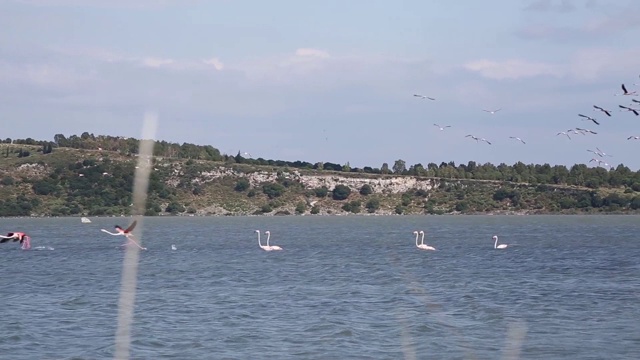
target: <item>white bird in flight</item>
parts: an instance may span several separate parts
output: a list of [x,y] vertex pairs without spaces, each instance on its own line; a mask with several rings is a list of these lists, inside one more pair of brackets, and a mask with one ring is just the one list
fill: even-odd
[[575,130],[582,132],[588,132],[592,134],[597,134],[597,132],[587,129],[579,128],[576,127]]
[[437,124],[432,124],[437,127],[442,131],[446,128],[450,128],[451,126],[448,125],[443,127],[444,126],[441,126]]
[[626,139],[628,140],[634,139],[636,140],[640,140],[640,136],[631,136]]
[[616,96],[620,95],[625,96],[623,95],[637,96],[637,95],[636,91],[628,92],[624,84],[622,84],[621,87],[623,91],[623,93],[621,94],[613,94]]
[[501,110],[501,108],[499,108],[495,110],[489,110],[483,109],[484,112],[487,112],[491,114],[495,114],[497,112]]
[[608,116],[611,117],[610,110],[607,110],[601,107],[594,105],[593,104],[594,110],[595,111],[597,111],[598,110],[604,113]]
[[[630,111],[634,113],[637,117],[640,113],[639,112],[640,110],[638,110],[621,105],[618,106],[622,109],[625,109],[626,111]],[[625,110],[621,110],[619,111],[623,111]]]
[[435,100],[435,98],[430,97],[423,95],[419,94],[415,94],[412,96],[416,97],[420,97],[418,98],[424,99]]
[[571,138],[567,132],[561,132],[557,133],[557,137],[559,135],[566,135],[571,141]]
[[509,138],[517,140],[523,143],[524,144],[526,144],[526,142],[522,140],[522,139],[518,137],[510,136]]
[[470,137],[475,140],[478,141],[479,141],[479,138],[474,136],[470,134],[465,136],[466,137]]
[[600,125],[600,123],[595,119],[588,116],[581,114],[579,114],[577,115],[584,118],[583,121],[591,121],[597,125]]
[[605,153],[597,147],[596,146],[596,151],[592,150],[588,150],[586,151],[591,152],[601,157],[607,156],[611,157],[613,156]]

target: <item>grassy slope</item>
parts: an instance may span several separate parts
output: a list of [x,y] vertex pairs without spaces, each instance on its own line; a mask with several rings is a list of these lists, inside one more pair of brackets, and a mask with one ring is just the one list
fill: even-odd
[[[453,179],[433,179],[442,184],[429,192],[427,197],[415,195],[402,197],[402,194],[375,194],[363,196],[354,190],[347,201],[334,201],[329,197],[321,199],[311,196],[311,190],[296,186],[289,187],[282,196],[275,199],[268,199],[259,186],[255,188],[256,196],[252,197],[247,196],[248,191],[238,192],[233,190],[238,178],[227,176],[203,183],[200,195],[194,195],[192,188],[174,188],[176,195],[161,202],[163,208],[172,200],[200,213],[221,214],[226,212],[247,214],[260,213],[259,209],[269,203],[274,210],[270,213],[285,212],[294,213],[295,205],[302,202],[306,204],[306,200],[316,201],[321,214],[334,213],[345,213],[341,208],[344,202],[361,201],[362,213],[368,213],[364,207],[369,198],[377,198],[380,202],[380,207],[377,213],[394,213],[398,207],[405,213],[425,214],[425,207],[432,213],[448,213],[454,211],[456,204],[461,203],[466,204],[469,213],[500,212],[518,211],[524,209],[535,213],[558,212],[573,213],[576,209],[559,209],[557,202],[562,194],[570,194],[576,198],[594,190],[575,186],[547,185],[551,190],[540,192],[536,185],[487,180]],[[55,149],[53,153],[44,155],[38,152],[39,146],[30,147],[24,145],[19,147],[31,151],[31,156],[24,158],[0,156],[0,179],[23,164],[46,163],[46,170],[27,167],[16,173],[16,178],[23,177],[33,179],[44,177],[57,166],[66,167],[70,164],[87,159],[109,158],[113,162],[133,162],[137,159],[108,151],[80,150],[65,148]],[[259,171],[275,173],[283,168],[238,164],[229,165],[205,161],[196,161],[194,166],[200,171],[207,171],[222,167],[231,167],[238,171],[248,173]],[[358,178],[373,178],[398,177],[393,175],[349,173],[296,169],[300,174]],[[184,168],[185,161],[173,159],[157,159],[155,166],[158,175],[163,179],[169,179],[173,170],[177,167]],[[5,199],[13,197],[18,193],[24,193],[34,197],[30,184],[21,183],[16,186],[0,186],[0,198]],[[511,200],[496,201],[491,197],[500,188],[519,191],[521,197],[520,206],[515,206]],[[62,205],[63,200],[52,196],[38,196],[43,205],[35,210],[36,213],[46,213],[51,209]],[[639,194],[623,194],[621,189],[602,188],[596,191],[603,197],[612,192],[620,192],[623,196],[631,197]],[[604,208],[594,209],[588,208],[587,212],[603,212]],[[19,146],[2,144],[0,148],[0,155],[6,146]],[[311,207],[307,205],[305,210],[308,214]]]

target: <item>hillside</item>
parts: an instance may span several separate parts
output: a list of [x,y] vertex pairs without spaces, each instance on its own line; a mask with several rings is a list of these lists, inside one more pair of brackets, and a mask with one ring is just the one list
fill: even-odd
[[[240,156],[222,155],[212,146],[182,145],[157,142],[147,205],[147,215],[183,214],[206,215],[274,215],[305,214],[438,214],[459,213],[466,214],[489,213],[640,213],[640,172],[633,172],[623,166],[610,170],[576,165],[570,169],[560,166],[517,164],[513,166],[469,163],[457,166],[453,163],[429,164],[425,170],[419,163],[407,169],[402,160],[397,160],[391,171],[385,163],[381,168],[351,169],[348,165],[244,159]],[[85,135],[61,139],[58,134],[55,142],[27,140],[3,141],[0,149],[0,216],[92,216],[129,214],[134,171],[137,159],[137,139]]]

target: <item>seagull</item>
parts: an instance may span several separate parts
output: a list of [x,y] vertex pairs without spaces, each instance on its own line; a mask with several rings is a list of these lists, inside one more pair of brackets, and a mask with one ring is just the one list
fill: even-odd
[[[619,105],[620,108],[625,109],[632,112],[637,116],[639,115],[639,110],[638,110],[632,108],[626,107],[622,105]],[[623,111],[622,109],[621,111]]]
[[435,100],[435,98],[430,97],[423,95],[419,94],[415,94],[412,96],[416,97],[420,97],[418,98],[424,99]]
[[594,105],[592,106],[595,108],[594,111],[599,110],[603,112],[608,116],[611,117],[610,110],[605,110],[604,108]]
[[597,132],[587,129],[577,128],[576,126],[576,130],[583,132],[588,132],[593,134],[597,134]]
[[591,121],[595,123],[596,125],[600,125],[600,123],[595,119],[588,116],[581,114],[579,114],[577,115],[584,118],[587,119],[582,121]]
[[466,137],[470,137],[475,140],[477,141],[481,140],[480,139],[470,134],[465,136]]
[[443,127],[437,124],[432,124],[437,127],[442,131],[446,128],[448,128],[452,126],[447,126],[449,125]]
[[501,110],[501,108],[494,110],[487,110],[483,109],[484,112],[487,112],[491,114],[495,114],[497,112]]
[[623,92],[622,94],[614,94],[615,96],[622,95],[626,95],[637,96],[636,91],[630,92],[628,92],[624,84],[621,85]]
[[566,135],[571,141],[571,138],[567,132],[561,132],[557,133],[557,137],[559,135]]
[[517,140],[523,143],[524,144],[526,144],[526,142],[522,140],[522,139],[518,137],[510,136],[509,138]]
[[631,136],[626,139],[628,140],[634,139],[636,140],[640,140],[640,136]]

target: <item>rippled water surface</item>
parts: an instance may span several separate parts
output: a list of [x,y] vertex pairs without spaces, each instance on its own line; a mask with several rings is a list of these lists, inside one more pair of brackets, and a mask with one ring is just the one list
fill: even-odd
[[[431,216],[427,217],[237,217],[215,218],[145,218],[144,244],[149,250],[141,252],[131,354],[133,359],[498,359],[502,358],[543,359],[640,359],[640,218],[629,216]],[[99,218],[82,225],[79,219],[0,219],[0,232],[24,231],[32,236],[32,245],[44,250],[21,251],[17,243],[0,244],[0,359],[112,359],[124,251],[118,247],[124,239],[99,232],[102,227],[110,229],[118,222],[125,226],[128,219]],[[265,252],[258,247],[255,229],[272,231],[272,245],[282,246],[283,252]],[[417,250],[412,231],[427,230],[426,242],[438,251]],[[493,234],[510,246],[505,250],[493,250]]]

